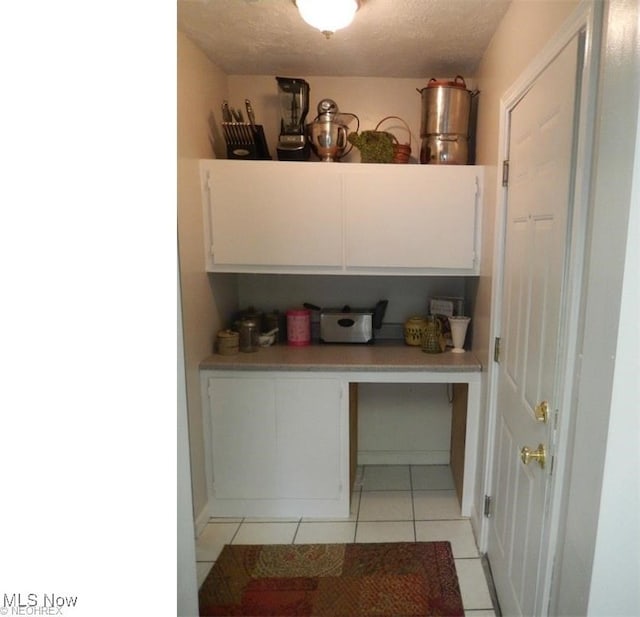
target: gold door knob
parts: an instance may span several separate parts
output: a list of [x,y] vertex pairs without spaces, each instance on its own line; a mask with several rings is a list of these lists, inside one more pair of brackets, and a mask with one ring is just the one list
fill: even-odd
[[538,422],[545,423],[548,421],[549,413],[549,406],[547,401],[543,401],[536,406],[534,411],[535,417]]
[[544,468],[546,459],[546,451],[542,443],[538,447],[535,451],[526,446],[521,449],[521,454],[520,454],[522,462],[526,465],[532,460],[536,460],[539,464],[541,468]]

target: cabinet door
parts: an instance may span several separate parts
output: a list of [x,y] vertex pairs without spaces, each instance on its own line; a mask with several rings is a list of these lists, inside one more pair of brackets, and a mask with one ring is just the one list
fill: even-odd
[[476,267],[476,224],[477,218],[478,170],[475,166],[401,165],[366,165],[344,176],[346,212],[346,266],[351,269],[366,268],[458,269],[470,271]]
[[340,437],[343,433],[341,425],[344,386],[341,380],[304,378],[278,380],[276,384],[278,495],[283,498],[336,499],[346,487],[342,486],[345,444]]
[[[209,404],[213,497],[222,500],[237,500],[242,503],[251,500],[278,501],[313,500],[319,503],[337,502],[347,490],[347,447],[348,431],[343,393],[345,386],[340,379],[316,378],[244,376],[232,377],[213,376],[208,379],[207,393]],[[232,515],[245,515],[246,511],[239,510]],[[259,515],[269,515],[267,510]],[[260,509],[251,509],[256,514]]]
[[309,267],[339,268],[342,264],[342,225],[341,180],[336,168],[330,164],[322,164],[269,161],[203,161],[202,169],[208,193],[208,259],[208,269],[212,271],[255,266],[264,268]]
[[273,380],[258,378],[231,378],[215,377],[209,379],[208,393],[211,422],[211,435],[214,495],[225,499],[272,498],[277,491],[275,386]]

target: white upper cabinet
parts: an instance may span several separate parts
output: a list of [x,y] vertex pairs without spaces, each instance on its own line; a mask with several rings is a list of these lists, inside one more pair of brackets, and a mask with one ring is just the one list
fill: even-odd
[[205,247],[208,272],[251,272],[328,274],[471,275],[479,273],[481,201],[484,168],[476,166],[460,166],[259,161],[203,160],[201,164],[205,223]]
[[275,161],[203,161],[202,168],[205,191],[205,228],[208,269],[212,271],[277,271],[308,267],[339,270],[342,265],[343,250],[341,184],[339,179],[324,165],[309,165]]
[[476,180],[479,170],[476,166],[375,165],[375,170],[362,166],[344,177],[345,216],[346,226],[346,268],[381,271],[411,269],[459,270],[472,271],[476,265],[477,196],[479,184]]

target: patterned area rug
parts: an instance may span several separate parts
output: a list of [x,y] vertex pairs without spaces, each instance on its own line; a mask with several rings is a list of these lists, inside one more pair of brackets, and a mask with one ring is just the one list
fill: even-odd
[[254,617],[262,616],[387,617],[464,616],[464,612],[450,542],[420,542],[410,543],[271,545],[226,545],[200,590],[200,616],[233,616]]

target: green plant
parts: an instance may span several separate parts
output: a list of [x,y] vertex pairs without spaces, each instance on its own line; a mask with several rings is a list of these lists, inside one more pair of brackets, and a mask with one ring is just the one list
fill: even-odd
[[394,154],[393,147],[395,138],[391,133],[380,131],[363,131],[360,134],[353,132],[348,135],[348,141],[353,145],[360,150],[362,163],[392,163]]

